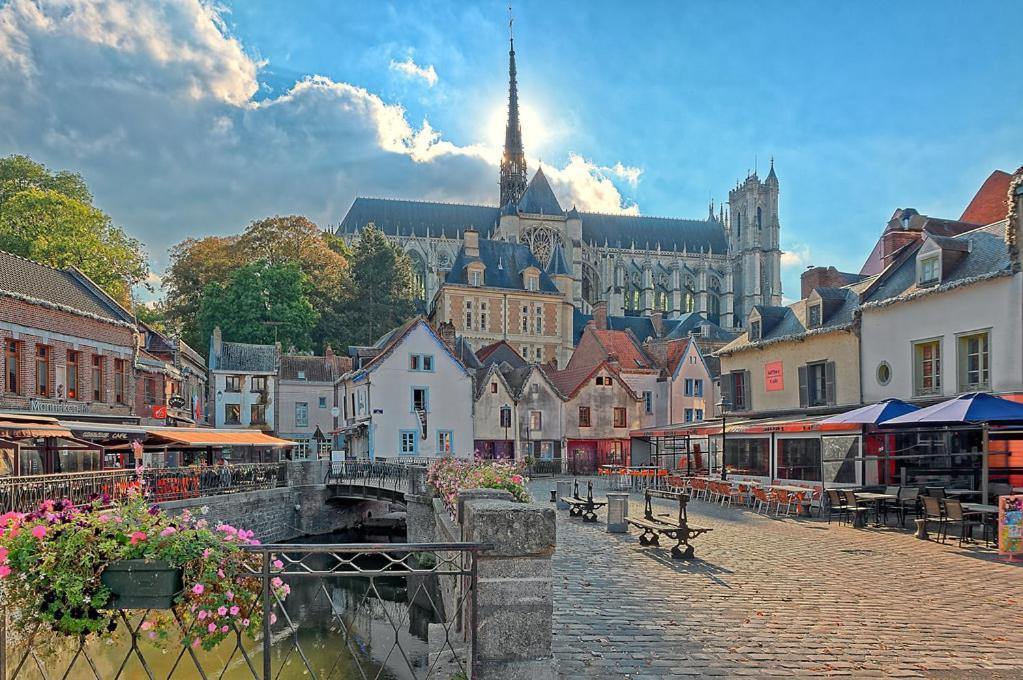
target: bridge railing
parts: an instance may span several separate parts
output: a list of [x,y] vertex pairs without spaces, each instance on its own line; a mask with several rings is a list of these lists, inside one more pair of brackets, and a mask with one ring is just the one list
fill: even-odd
[[326,484],[358,486],[401,493],[421,494],[426,490],[426,463],[356,460],[353,461],[335,461],[330,463],[325,480]]

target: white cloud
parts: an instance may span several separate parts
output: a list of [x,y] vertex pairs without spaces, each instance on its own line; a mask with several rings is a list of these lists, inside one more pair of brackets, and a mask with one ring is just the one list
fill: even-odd
[[431,88],[436,85],[438,78],[435,68],[432,64],[424,68],[416,64],[410,56],[404,61],[399,62],[394,60],[390,60],[390,69],[401,74],[405,77],[411,79],[418,78],[423,80]]
[[804,244],[792,244],[789,248],[782,252],[780,260],[783,269],[794,269],[801,270],[811,263],[811,255],[809,247]]
[[[28,0],[12,0],[0,6],[0,153],[27,153],[53,167],[80,170],[113,219],[148,244],[158,271],[165,265],[165,248],[189,236],[237,232],[250,221],[267,215],[301,213],[323,226],[340,221],[356,194],[494,204],[500,149],[486,144],[460,145],[448,140],[425,119],[418,125],[410,123],[404,109],[359,86],[316,75],[305,77],[280,95],[256,101],[260,66],[227,31],[216,7],[198,1],[89,3],[84,0],[56,0],[41,8]],[[574,154],[563,168],[543,165],[564,206],[596,211],[638,213],[638,207],[625,200],[616,183],[635,187],[642,171],[619,163],[606,166]]]

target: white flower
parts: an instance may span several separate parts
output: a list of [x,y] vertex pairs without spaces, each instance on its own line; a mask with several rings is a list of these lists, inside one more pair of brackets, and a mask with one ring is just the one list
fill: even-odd
[[206,515],[209,511],[209,506],[205,505],[200,508],[201,514]]

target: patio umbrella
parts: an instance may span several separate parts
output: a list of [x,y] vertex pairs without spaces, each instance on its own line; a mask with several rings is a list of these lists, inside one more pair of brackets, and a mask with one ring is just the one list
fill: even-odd
[[887,399],[876,403],[861,407],[848,412],[836,415],[820,421],[821,425],[830,424],[880,424],[900,416],[919,410],[919,407],[913,405],[897,399]]
[[1023,404],[984,393],[968,393],[958,397],[894,418],[883,424],[887,425],[978,423],[982,425],[982,499],[985,504],[988,500],[989,450],[989,423],[1012,423],[1023,424]]

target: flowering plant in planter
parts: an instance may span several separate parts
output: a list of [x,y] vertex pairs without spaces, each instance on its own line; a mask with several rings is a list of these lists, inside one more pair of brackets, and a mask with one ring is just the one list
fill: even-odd
[[480,488],[498,489],[510,492],[517,502],[530,502],[532,499],[525,485],[529,480],[522,475],[519,467],[513,464],[479,460],[463,460],[452,458],[442,458],[432,463],[427,470],[427,482],[437,493],[447,508],[452,517],[456,517],[458,492],[465,489]]
[[[256,543],[251,532],[226,525],[212,526],[204,519],[185,513],[175,518],[148,504],[140,484],[131,490],[125,500],[110,504],[102,497],[77,507],[68,500],[47,500],[35,512],[0,514],[0,601],[12,616],[16,629],[40,639],[40,633],[52,632],[51,641],[62,636],[105,635],[115,631],[119,619],[114,595],[103,577],[105,569],[124,560],[160,560],[181,571],[183,588],[173,599],[172,610],[149,610],[139,627],[145,636],[159,643],[175,636],[187,645],[211,649],[238,628],[252,636],[262,623],[261,582],[262,555],[244,550],[242,546]],[[282,601],[291,589],[277,577],[271,588]],[[183,622],[180,628],[173,614]]]

